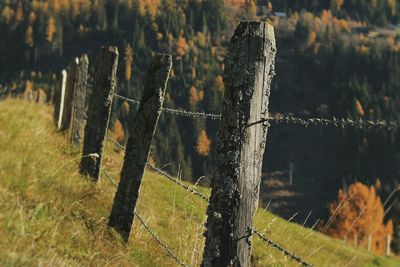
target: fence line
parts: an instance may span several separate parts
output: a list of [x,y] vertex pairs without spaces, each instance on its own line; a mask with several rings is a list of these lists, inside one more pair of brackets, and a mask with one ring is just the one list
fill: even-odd
[[[312,118],[301,118],[290,115],[271,114],[269,118],[260,120],[249,124],[248,127],[250,127],[258,124],[267,123],[284,124],[301,126],[305,127],[314,126],[331,126],[341,128],[349,127],[363,129],[369,129],[374,128],[392,130],[400,127],[400,121],[389,121],[381,120],[375,121],[358,119],[360,120],[355,120],[348,118],[338,118],[334,117],[331,119],[314,117]],[[186,117],[210,119],[215,120],[221,120],[221,114],[214,113],[196,112],[180,109],[162,108],[162,111],[174,115]],[[114,96],[132,103],[140,104],[140,101],[133,99],[114,93]]]
[[255,233],[259,238],[267,243],[271,246],[283,252],[284,254],[285,255],[290,257],[291,259],[296,261],[303,265],[303,266],[312,267],[313,265],[305,261],[300,257],[290,252],[278,244],[274,242],[268,238],[256,229],[253,228],[253,233]]
[[[167,243],[157,236],[153,230],[149,227],[145,221],[137,211],[135,209],[134,213],[138,219],[139,221],[150,235],[154,238],[159,245],[164,248],[164,249],[170,257],[174,259],[179,265],[184,266],[190,266],[187,264],[177,256],[176,255]],[[103,172],[109,180],[112,185],[116,188],[118,188],[118,186],[116,182],[108,172],[104,170]]]
[[146,224],[142,217],[137,213],[139,212],[134,211],[134,213],[139,220],[143,226],[148,232],[157,242],[160,246],[162,246],[169,255],[178,263],[182,266],[189,266],[182,260],[177,257],[168,245],[157,236],[154,231],[152,231],[150,227]]
[[[300,257],[284,248],[282,246],[271,240],[264,235],[257,229],[253,228],[253,233],[257,235],[258,237],[269,245],[282,252],[287,256],[303,265],[303,266],[312,267],[313,265],[305,261]],[[179,180],[170,175],[164,171],[148,163],[146,165],[152,170],[160,174],[181,187],[192,194],[208,202],[209,202],[209,198],[205,195],[198,191],[186,185]],[[120,149],[125,150],[126,148],[118,143],[118,141],[108,136],[106,138]],[[116,184],[114,179],[106,174],[106,175],[110,180],[114,184]]]
[[200,112],[195,112],[184,110],[180,110],[168,108],[161,109],[167,113],[168,113],[179,116],[197,118],[202,118],[215,120],[219,120],[221,119],[221,115],[220,114],[216,114]]

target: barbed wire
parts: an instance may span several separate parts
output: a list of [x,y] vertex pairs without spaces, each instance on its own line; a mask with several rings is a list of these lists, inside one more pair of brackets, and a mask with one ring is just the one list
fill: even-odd
[[105,138],[110,141],[120,149],[122,150],[126,150],[126,147],[121,145],[120,143],[119,145],[119,142],[112,138],[106,135]]
[[215,120],[219,120],[221,119],[221,115],[219,114],[208,113],[200,112],[195,112],[184,110],[180,110],[168,108],[162,108],[162,110],[166,112],[171,114],[185,117],[202,118]]
[[169,246],[156,235],[154,231],[151,230],[151,229],[145,222],[138,212],[134,211],[134,213],[139,220],[143,226],[152,237],[156,240],[159,245],[163,247],[168,254],[178,263],[182,266],[190,266],[184,262],[184,261],[177,257]]
[[113,93],[113,96],[119,98],[128,102],[130,102],[136,104],[140,104],[140,101],[133,99],[120,95],[116,93]]
[[344,119],[344,118],[340,119],[333,117],[332,119],[320,118],[312,118],[304,119],[288,115],[282,116],[276,115],[266,119],[262,119],[253,123],[250,123],[249,126],[250,126],[267,122],[272,122],[278,124],[287,124],[298,125],[306,127],[311,126],[330,126],[343,128],[348,127],[363,129],[378,128],[382,129],[387,128],[385,129],[391,130],[400,126],[400,121],[383,121],[359,120],[353,120],[348,118]]
[[[200,112],[194,112],[185,110],[168,108],[161,108],[162,111],[175,115],[186,117],[203,118],[209,118],[214,120],[218,120],[222,117],[221,116],[220,114],[216,114]],[[114,93],[113,95],[116,97],[129,102],[136,104],[140,104],[140,101],[133,99]]]
[[[291,115],[269,114],[272,115],[268,118],[264,119],[251,123],[249,123],[247,127],[250,127],[258,124],[267,123],[284,124],[301,126],[305,127],[314,126],[331,126],[339,128],[351,127],[355,128],[364,129],[376,128],[381,129],[386,129],[391,130],[400,127],[400,121],[387,121],[383,120],[379,121],[366,120],[358,119],[360,120],[355,120],[348,118],[343,118],[341,119],[334,117],[332,119],[324,118],[303,118],[295,117]],[[179,109],[165,108],[160,109],[167,113],[179,116],[197,118],[202,118],[216,120],[221,120],[222,114],[199,112],[194,112],[186,110]],[[136,104],[140,104],[140,101],[122,96],[114,93],[114,96]]]
[[156,167],[148,163],[146,165],[152,170],[162,175],[167,178],[171,181],[180,186],[192,194],[197,196],[202,199],[208,202],[209,200],[209,198],[197,190],[192,187],[190,187],[183,183],[179,180],[173,177],[167,173]]
[[[267,244],[284,253],[284,255],[289,256],[291,259],[296,261],[303,265],[303,266],[312,267],[313,265],[305,261],[300,257],[293,253],[287,250],[280,245],[269,239],[256,229],[253,229],[253,233],[260,237],[260,239],[267,243]],[[186,185],[179,180],[173,177],[167,173],[163,171],[148,163],[146,163],[147,166],[154,171],[155,171],[163,176],[181,187],[192,194],[204,200],[209,204],[209,198],[197,190],[192,187]],[[121,149],[126,150],[126,148],[118,143],[117,141],[107,136],[106,138],[116,145]]]
[[296,261],[300,263],[304,266],[309,267],[313,267],[313,265],[305,261],[300,257],[290,252],[278,244],[268,238],[260,232],[257,229],[253,228],[253,233],[255,233],[259,238],[267,243],[271,246],[284,253],[284,255],[285,255]]
[[[169,255],[171,257],[178,263],[182,266],[189,266],[175,254],[171,248],[159,237],[157,236],[153,230],[149,227],[145,221],[137,211],[134,211],[134,213],[140,222],[150,235],[156,240],[158,244],[164,248],[164,249]],[[109,172],[104,171],[104,173],[109,179],[112,185],[116,188],[118,188],[118,186],[114,179],[107,173]]]

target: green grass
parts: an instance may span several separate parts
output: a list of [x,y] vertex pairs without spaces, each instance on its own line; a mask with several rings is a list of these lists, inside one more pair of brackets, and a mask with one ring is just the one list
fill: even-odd
[[[112,203],[115,189],[104,175],[97,185],[77,173],[80,156],[78,151],[71,149],[63,135],[56,132],[52,122],[52,108],[11,99],[0,102],[0,266],[176,266],[175,262],[170,259],[139,223],[135,220],[129,244],[125,246],[114,232],[107,229],[107,219]],[[147,172],[143,182],[138,209],[151,228],[170,245],[179,256],[192,266],[198,266],[201,262],[206,203],[183,190],[164,178],[151,172]],[[255,218],[256,227],[265,232],[267,236],[317,266],[400,266],[400,260],[367,253],[363,248],[355,248],[285,220],[260,209]],[[254,266],[296,266],[296,264],[254,236]],[[107,144],[104,163],[104,169],[117,179],[121,167],[123,155],[113,149],[112,144]],[[209,194],[208,189],[200,188],[204,193]]]

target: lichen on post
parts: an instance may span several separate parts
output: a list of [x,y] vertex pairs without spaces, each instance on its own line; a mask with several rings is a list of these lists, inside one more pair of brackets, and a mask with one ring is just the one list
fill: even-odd
[[206,225],[207,229],[205,234],[206,240],[202,266],[251,266],[251,248],[253,216],[257,208],[259,196],[263,156],[266,142],[268,123],[254,124],[254,122],[268,118],[268,107],[271,81],[274,75],[274,64],[276,47],[273,27],[266,22],[241,22],[234,34],[225,60],[224,80],[225,84],[225,92],[221,123],[219,128],[218,135],[216,168],[212,183],[212,192],[207,213],[208,217]]

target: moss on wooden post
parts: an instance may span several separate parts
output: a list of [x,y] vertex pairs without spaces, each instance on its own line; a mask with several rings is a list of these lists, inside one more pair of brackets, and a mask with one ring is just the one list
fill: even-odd
[[[88,104],[87,119],[84,134],[83,156],[80,165],[80,172],[88,176],[97,181],[100,176],[100,170],[101,166],[105,135],[108,127],[111,110],[113,95],[116,84],[116,75],[119,55],[117,47],[103,47],[96,59],[94,82],[89,103]],[[89,154],[96,154],[96,157],[88,157]]]
[[221,124],[218,133],[218,138],[216,168],[212,183],[212,192],[207,213],[208,217],[206,225],[207,229],[205,234],[206,242],[202,266],[251,266],[251,248],[253,216],[257,208],[259,197],[262,163],[268,128],[267,124],[251,124],[257,121],[268,118],[268,107],[271,81],[274,75],[274,63],[276,47],[273,27],[265,22],[241,22],[232,38],[225,61],[224,79],[225,85],[225,92]]
[[152,141],[161,111],[168,79],[172,65],[172,57],[169,55],[158,55],[153,59],[148,72],[143,96],[140,103],[139,109],[134,119],[130,137],[129,137],[126,149],[124,163],[121,173],[121,177],[115,197],[109,220],[109,225],[115,229],[123,238],[126,242],[128,240],[134,216],[134,212],[139,195],[140,188],[146,165],[149,155]]

